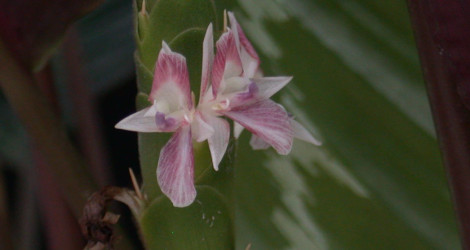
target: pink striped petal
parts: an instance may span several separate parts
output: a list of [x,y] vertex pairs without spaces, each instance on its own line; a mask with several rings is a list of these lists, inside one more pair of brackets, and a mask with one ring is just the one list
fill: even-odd
[[291,149],[293,140],[293,130],[287,113],[281,106],[268,99],[259,101],[252,104],[236,107],[224,113],[228,117],[239,123],[254,134],[258,136],[272,146],[280,154],[284,155],[289,153]]
[[201,85],[199,102],[200,104],[203,98],[203,97],[207,91],[209,85],[213,61],[214,59],[214,49],[213,32],[212,23],[210,23],[207,29],[203,43],[203,55],[202,68]]
[[180,54],[171,51],[167,44],[163,42],[156,64],[152,88],[148,99],[153,102],[155,100],[160,101],[158,102],[166,101],[169,107],[171,112],[181,109],[191,109],[193,105],[190,90],[189,77],[185,57]]
[[264,150],[269,148],[270,146],[269,144],[259,137],[253,134],[250,140],[250,144],[254,150]]
[[151,108],[152,107],[148,107],[133,114],[125,118],[115,125],[115,128],[120,129],[138,132],[159,132],[162,130],[159,130],[155,122],[155,116],[151,115],[150,116],[146,116],[146,115]]
[[319,140],[315,139],[307,129],[295,120],[291,119],[291,122],[294,133],[294,137],[301,140],[305,141],[318,146],[322,144]]
[[250,82],[252,83],[248,84],[245,91],[241,91],[237,93],[236,93],[230,97],[230,106],[231,108],[243,105],[244,106],[258,101],[261,100],[258,96],[259,91],[257,86],[254,82]]
[[244,76],[252,78],[254,77],[259,67],[260,62],[259,57],[254,48],[250,42],[247,38],[241,27],[238,23],[233,13],[232,12],[228,12],[229,17],[231,25],[231,29],[234,30],[235,36],[238,40],[236,45],[239,46],[239,50],[242,63],[244,72]]
[[264,77],[262,78],[252,79],[256,84],[258,88],[258,92],[257,95],[259,98],[268,99],[289,83],[291,81],[292,77]]
[[219,88],[223,88],[225,86],[221,86],[223,79],[239,76],[242,74],[242,66],[240,58],[232,31],[228,31],[223,34],[218,41],[216,45],[217,49],[212,70],[212,91],[215,98],[220,91]]
[[214,133],[208,140],[211,155],[214,169],[217,171],[220,163],[226,151],[229,142],[230,134],[230,127],[227,121],[223,119],[212,116],[207,116],[207,120],[210,126],[214,129]]
[[190,205],[194,200],[196,196],[196,191],[194,185],[194,160],[190,126],[183,126],[177,130],[168,142],[161,150],[157,170],[157,180],[162,191],[172,202],[175,207],[184,207]]

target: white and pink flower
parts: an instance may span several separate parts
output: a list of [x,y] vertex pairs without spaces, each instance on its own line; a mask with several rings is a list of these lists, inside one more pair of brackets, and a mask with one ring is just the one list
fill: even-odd
[[203,58],[200,96],[197,107],[195,107],[195,99],[190,89],[189,77],[184,55],[173,52],[164,41],[156,63],[153,83],[149,98],[152,105],[127,117],[117,124],[116,128],[140,132],[175,132],[161,151],[157,169],[157,179],[162,192],[167,195],[176,207],[184,207],[192,203],[197,195],[194,185],[194,171],[193,140],[200,142],[208,140],[214,169],[218,170],[219,165],[226,151],[230,137],[230,125],[224,117],[232,119],[235,125],[236,138],[244,127],[253,134],[250,143],[254,149],[264,149],[271,146],[280,154],[288,154],[291,150],[294,136],[314,144],[319,144],[304,127],[292,119],[281,105],[269,99],[290,81],[293,77],[263,77],[259,67],[259,57],[237,22],[233,14],[229,12],[231,26],[219,39],[216,44],[216,53],[214,57],[214,49],[212,25],[208,27],[203,43]]

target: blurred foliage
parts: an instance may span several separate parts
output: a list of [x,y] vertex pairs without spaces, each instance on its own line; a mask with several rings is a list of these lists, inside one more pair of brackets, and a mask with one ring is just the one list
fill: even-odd
[[277,96],[283,105],[325,142],[322,147],[314,147],[296,140],[292,153],[287,157],[278,156],[272,151],[254,152],[248,146],[247,132],[240,141],[236,167],[237,175],[237,248],[242,249],[250,242],[254,249],[327,249],[459,249],[459,242],[451,202],[435,136],[405,2],[400,1],[338,0],[328,1],[324,0],[256,1],[240,0],[235,10],[242,25],[262,57],[262,67],[266,75],[293,75],[294,79],[287,89]]
[[68,27],[79,18],[96,8],[104,0],[71,0],[67,1],[53,0],[18,0],[16,1],[4,1],[0,2],[0,21],[2,24],[0,27],[0,36],[14,56],[22,65],[35,70],[39,70],[50,57],[64,35]]

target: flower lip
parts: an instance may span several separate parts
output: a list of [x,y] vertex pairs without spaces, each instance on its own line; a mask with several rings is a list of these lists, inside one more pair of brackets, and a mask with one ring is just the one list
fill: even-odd
[[177,126],[177,122],[175,118],[171,117],[167,117],[164,113],[160,112],[157,112],[155,115],[155,122],[160,131],[167,132],[173,131],[175,130],[175,126]]
[[258,88],[255,82],[251,82],[248,86],[247,90],[243,92],[236,94],[235,97],[238,102],[245,102],[251,100],[255,100],[256,97],[258,93]]

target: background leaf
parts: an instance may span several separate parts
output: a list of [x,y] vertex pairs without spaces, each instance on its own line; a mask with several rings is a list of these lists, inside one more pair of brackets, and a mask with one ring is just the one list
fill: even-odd
[[322,147],[311,146],[297,140],[289,157],[278,156],[274,151],[252,151],[248,145],[248,133],[244,132],[240,141],[236,167],[237,231],[237,249],[243,249],[250,243],[254,249],[459,249],[459,241],[447,185],[436,141],[405,2],[356,0],[352,1],[297,0],[287,1],[240,1],[233,7],[242,26],[262,57],[262,67],[266,75],[292,75],[295,79],[276,98],[325,143]]

